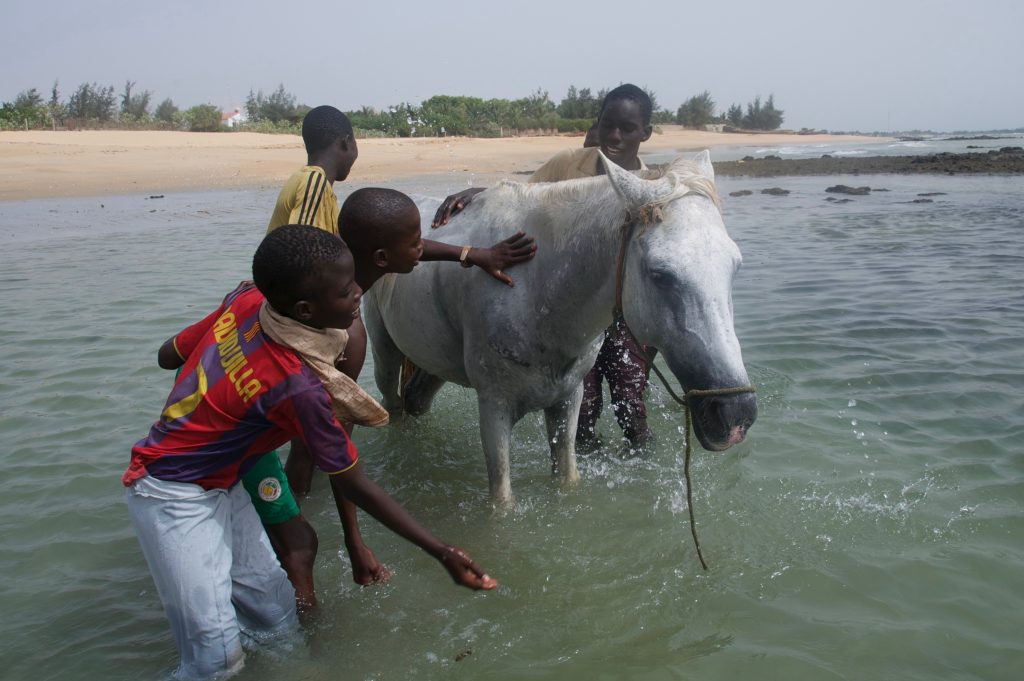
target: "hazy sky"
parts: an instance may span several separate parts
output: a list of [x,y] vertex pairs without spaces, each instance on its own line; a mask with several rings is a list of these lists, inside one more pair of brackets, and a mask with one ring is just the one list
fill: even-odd
[[417,2],[304,0],[297,2],[182,0],[92,0],[88,2],[4,0],[0,12],[0,101],[10,101],[21,91],[35,86],[47,96],[56,78],[64,99],[82,82],[110,83],[119,93],[127,79],[153,92],[154,104],[169,96],[181,108],[208,101],[225,109],[242,104],[250,89],[272,92],[280,82],[304,104],[332,104],[343,109],[422,101],[435,93],[516,99],[543,88],[557,104],[571,84],[596,90],[630,81],[654,91],[661,106],[674,110],[688,97],[708,89],[720,109],[774,93],[776,106],[785,112],[784,127],[839,130],[986,129],[1024,127],[1024,3],[1019,0],[896,0],[837,3],[826,0],[637,1],[633,2],[530,0],[508,3],[437,0]]

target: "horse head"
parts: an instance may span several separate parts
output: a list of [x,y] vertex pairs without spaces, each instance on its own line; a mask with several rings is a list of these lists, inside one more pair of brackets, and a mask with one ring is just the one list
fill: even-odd
[[[656,179],[642,179],[602,157],[607,175],[626,206],[627,223],[631,223],[631,238],[623,244],[627,249],[621,285],[622,312],[628,326],[640,342],[656,347],[685,390],[710,390],[749,386],[749,381],[733,326],[732,281],[741,263],[741,252],[724,227],[708,151],[704,151],[691,160],[678,158]],[[695,432],[703,448],[719,452],[741,441],[757,416],[756,397],[752,393],[689,398]]]

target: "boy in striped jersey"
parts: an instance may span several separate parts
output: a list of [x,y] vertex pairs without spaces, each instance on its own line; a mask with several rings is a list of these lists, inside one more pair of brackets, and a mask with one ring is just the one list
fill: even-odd
[[[247,282],[226,297],[218,309],[176,335],[161,360],[163,366],[183,361],[183,370],[150,433],[133,447],[130,464],[122,479],[130,515],[180,653],[179,678],[205,679],[225,676],[241,668],[243,632],[268,635],[289,631],[297,625],[295,592],[275,557],[239,478],[263,453],[297,436],[305,442],[318,465],[330,475],[330,487],[365,510],[390,529],[437,559],[457,584],[473,589],[493,589],[497,584],[462,551],[436,538],[364,474],[357,452],[339,418],[346,397],[336,389],[331,371],[322,365],[343,348],[343,335],[329,330],[348,328],[358,316],[361,293],[351,252],[340,238],[303,225],[290,225],[264,238],[253,259],[253,284]],[[282,326],[318,344],[315,353],[286,346],[288,337],[271,331]]]

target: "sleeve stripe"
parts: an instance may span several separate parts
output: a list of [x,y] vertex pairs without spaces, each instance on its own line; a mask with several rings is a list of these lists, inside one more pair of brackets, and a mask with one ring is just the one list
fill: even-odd
[[358,462],[358,457],[354,462],[345,468],[340,470],[327,473],[329,475],[336,475],[344,473],[352,469]]
[[175,352],[182,361],[187,361],[187,357],[184,357],[177,344],[177,337],[172,339],[172,346]]
[[308,210],[313,197],[318,197],[322,196],[323,185],[321,173],[312,173],[307,181],[305,194],[303,200],[299,216],[299,224],[311,224],[310,220],[315,213],[311,214]]
[[[309,224],[318,227],[323,228],[323,225],[317,223],[316,219],[318,214],[319,208],[324,195],[324,190],[326,187],[326,182],[324,182],[319,193],[317,195],[316,201],[309,215]],[[337,231],[337,225],[334,226],[334,231]]]

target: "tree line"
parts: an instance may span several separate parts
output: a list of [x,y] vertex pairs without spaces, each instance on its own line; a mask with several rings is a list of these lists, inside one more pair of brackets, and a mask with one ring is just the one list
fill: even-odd
[[[607,89],[593,90],[571,86],[557,105],[546,91],[539,89],[528,97],[512,100],[440,95],[432,97],[419,105],[404,103],[382,110],[366,107],[347,113],[355,127],[366,134],[406,137],[411,136],[464,135],[483,137],[493,137],[539,131],[584,132],[596,121]],[[733,129],[758,130],[776,130],[783,123],[783,111],[775,107],[773,94],[764,103],[758,95],[744,108],[737,104],[732,105],[727,112],[718,113],[712,96],[706,91],[687,100],[675,112],[659,106],[656,93],[644,88],[652,102],[652,124],[675,124],[701,129],[710,124],[721,124]]]
[[[542,88],[520,99],[485,99],[467,96],[436,95],[417,105],[406,102],[381,109],[366,106],[346,112],[359,136],[388,136],[397,137],[450,135],[488,137],[557,132],[584,132],[595,122],[607,89],[577,88],[572,84],[557,105]],[[135,81],[127,81],[119,94],[111,85],[104,86],[94,83],[81,83],[66,100],[61,97],[58,81],[53,84],[48,99],[34,87],[19,93],[14,100],[0,105],[0,129],[17,129],[105,127],[215,131],[224,129],[219,108],[211,104],[200,104],[181,111],[169,97],[154,105],[153,92],[137,88]],[[776,108],[772,94],[763,103],[759,95],[744,107],[733,103],[725,112],[717,113],[715,102],[707,91],[686,100],[674,111],[659,106],[656,94],[645,88],[652,101],[652,124],[678,124],[695,129],[718,123],[735,129],[774,130],[782,125],[783,112]],[[299,133],[302,118],[311,107],[301,103],[281,85],[269,94],[251,89],[244,105],[246,119],[233,130]]]
[[201,104],[181,111],[169,97],[153,107],[153,93],[148,90],[137,90],[135,81],[127,81],[119,95],[112,85],[103,86],[96,83],[82,83],[64,100],[61,95],[59,81],[55,81],[47,99],[35,88],[23,91],[12,101],[0,104],[0,129],[97,128],[179,129],[198,131],[215,131],[221,127],[221,113],[219,108],[211,104]]
[[711,124],[719,123],[739,129],[765,131],[778,129],[783,121],[783,112],[775,107],[773,94],[769,96],[763,104],[760,95],[756,96],[753,101],[747,104],[745,109],[739,104],[733,104],[724,112],[716,115],[716,105],[709,92],[705,91],[686,100],[676,112],[676,122],[687,127],[699,128]]

